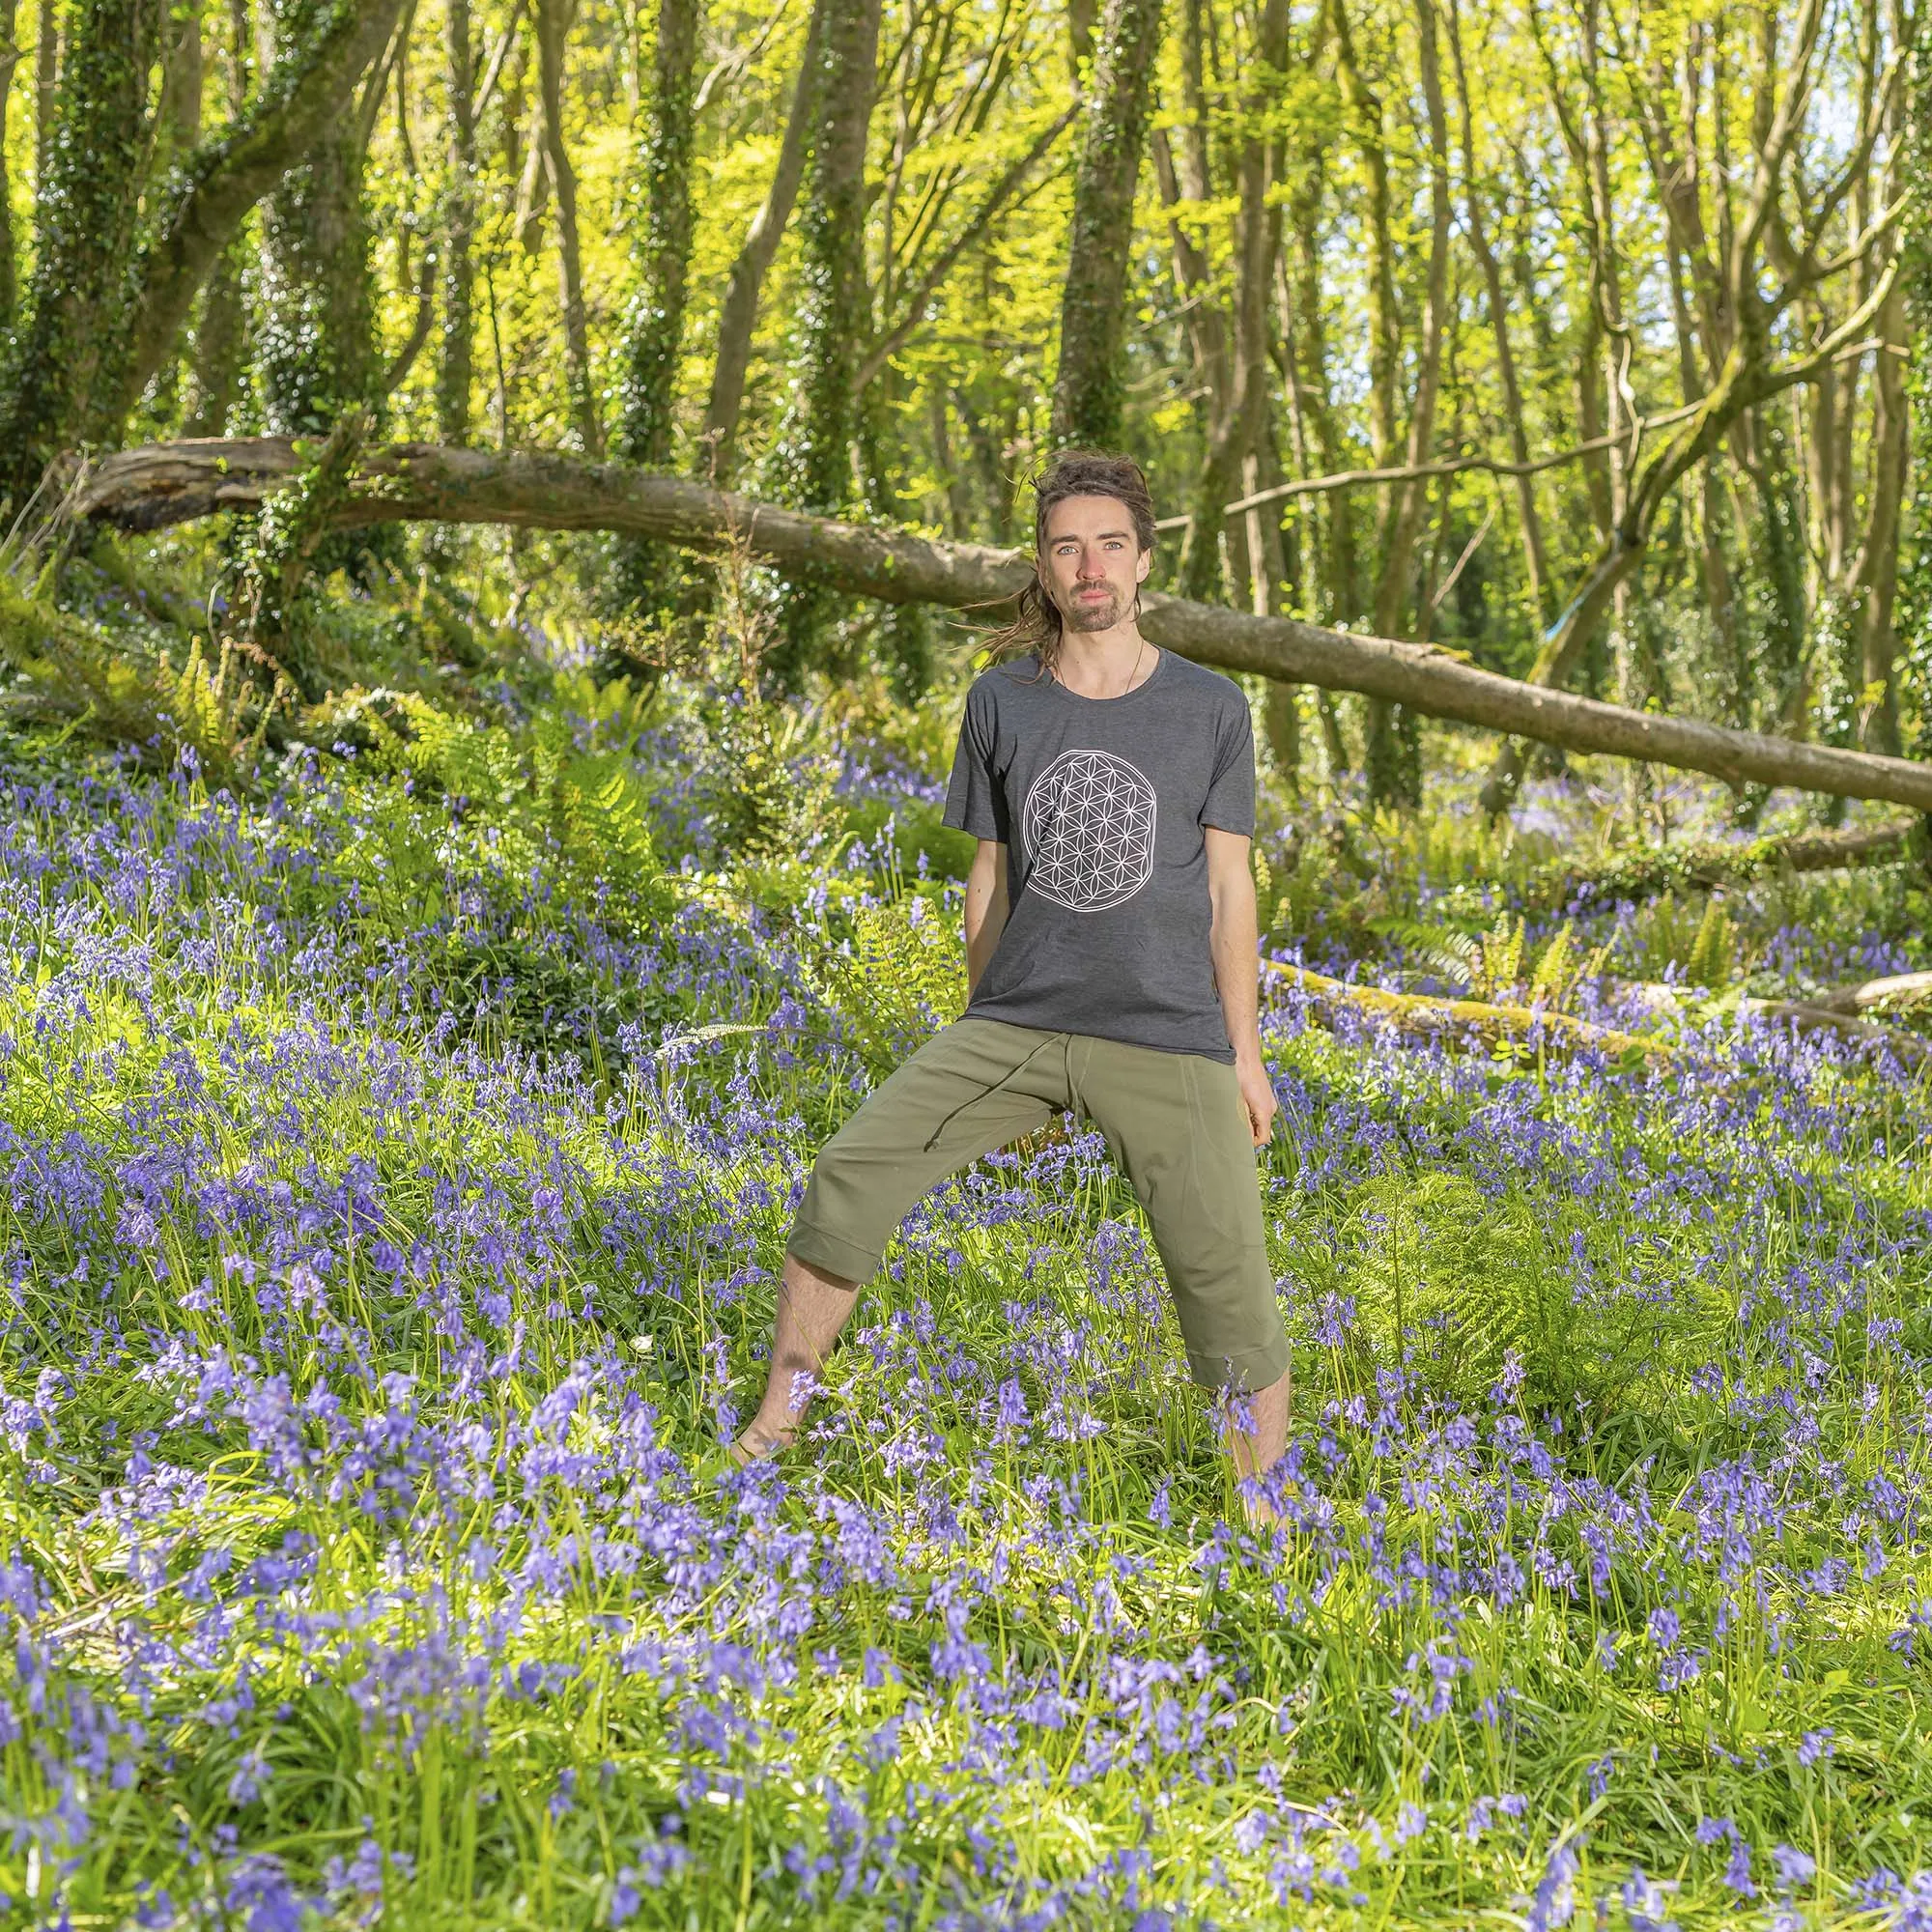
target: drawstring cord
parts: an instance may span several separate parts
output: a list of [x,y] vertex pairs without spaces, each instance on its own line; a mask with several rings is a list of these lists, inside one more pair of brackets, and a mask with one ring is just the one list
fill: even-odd
[[923,1151],[931,1151],[939,1139],[959,1114],[978,1104],[991,1094],[1000,1090],[1020,1073],[1039,1052],[1052,1043],[1053,1036],[1037,1041],[1033,1049],[996,1081],[983,1086],[980,1091],[950,1111],[945,1117],[924,1145]]
[[1086,1112],[1072,1065],[1074,1041],[1074,1036],[1068,1034],[1065,1037],[1065,1047],[1064,1063],[1066,1088],[1069,1095],[1069,1109],[1076,1122],[1085,1117]]

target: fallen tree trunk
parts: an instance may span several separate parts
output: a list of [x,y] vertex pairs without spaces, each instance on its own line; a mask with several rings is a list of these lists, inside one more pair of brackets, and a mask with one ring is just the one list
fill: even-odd
[[1739,1002],[1739,1010],[1765,1017],[1787,1019],[1803,1031],[1829,1032],[1845,1040],[1894,1054],[1902,1064],[1917,1069],[1923,1066],[1932,1056],[1932,1044],[1902,1029],[1857,1017],[1818,1003],[1748,998]]
[[1446,1033],[1471,1033],[1492,1044],[1523,1044],[1540,1035],[1546,1045],[1556,1050],[1591,1050],[1614,1057],[1631,1052],[1651,1059],[1669,1059],[1675,1050],[1665,1041],[1591,1023],[1544,1009],[1495,1005],[1474,1000],[1401,993],[1339,980],[1293,964],[1263,959],[1263,972],[1278,981],[1303,990],[1331,1010],[1351,1011],[1418,1037],[1437,1037]]
[[[816,517],[626,467],[542,453],[500,454],[422,444],[398,444],[368,451],[330,518],[339,527],[409,519],[624,532],[711,551],[739,545],[760,559],[855,595],[994,613],[1010,601],[1032,569],[1024,554]],[[1898,758],[1811,745],[1615,706],[1481,670],[1435,647],[1350,635],[1292,620],[1151,594],[1141,626],[1151,640],[1208,666],[1397,701],[1423,713],[1584,753],[1609,753],[1704,773],[1737,785],[1749,781],[1932,810],[1932,766]],[[185,440],[113,454],[72,479],[63,513],[149,530],[225,509],[250,509],[302,473],[310,455],[283,438]]]
[[[1861,1009],[1885,1008],[1889,1000],[1901,1009],[1932,996],[1932,973],[1900,976],[1837,989],[1805,1001],[1741,997],[1724,1009],[1753,1016],[1789,1021],[1801,1031],[1827,1032],[1853,1043],[1889,1050],[1905,1065],[1918,1069],[1932,1058],[1932,1042],[1902,1028],[1857,1016]],[[1721,1002],[1704,989],[1680,983],[1650,981],[1611,982],[1610,987],[1639,1002],[1648,1013],[1676,1025],[1704,1021]]]
[[1826,991],[1807,1004],[1834,1013],[1849,1014],[1906,1011],[1932,1001],[1932,972],[1918,972],[1886,977]]
[[1557,913],[1652,897],[1676,890],[1712,890],[1787,871],[1803,873],[1893,861],[1904,856],[1914,821],[1908,820],[1840,832],[1811,832],[1786,837],[1770,837],[1740,843],[1697,842],[1641,849],[1593,868],[1555,865],[1535,872],[1518,896],[1519,907],[1528,913]]
[[[1546,1049],[1555,1052],[1594,1051],[1613,1058],[1632,1053],[1656,1062],[1676,1058],[1680,1050],[1667,1040],[1601,1025],[1539,1008],[1498,1005],[1466,999],[1406,994],[1346,982],[1288,963],[1263,959],[1263,973],[1276,980],[1302,989],[1332,1015],[1348,1011],[1389,1026],[1409,1037],[1436,1039],[1447,1034],[1470,1034],[1489,1044],[1524,1046],[1540,1037]],[[1734,1010],[1759,1018],[1786,1020],[1802,1031],[1826,1032],[1850,1043],[1892,1054],[1901,1064],[1916,1070],[1932,1062],[1932,1043],[1903,1029],[1861,1018],[1822,1003],[1745,998]],[[1898,985],[1923,980],[1926,987],[1912,986],[1913,998],[1932,989],[1932,974],[1900,976]]]

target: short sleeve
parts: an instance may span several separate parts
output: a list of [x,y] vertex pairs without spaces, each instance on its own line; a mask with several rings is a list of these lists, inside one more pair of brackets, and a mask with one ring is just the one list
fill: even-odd
[[1213,773],[1200,816],[1201,825],[1251,837],[1255,828],[1256,781],[1252,726],[1247,704],[1236,692],[1224,707],[1216,727]]
[[982,686],[976,685],[968,694],[942,822],[980,839],[1009,843],[1009,816],[1003,792],[992,767],[994,733],[993,706]]

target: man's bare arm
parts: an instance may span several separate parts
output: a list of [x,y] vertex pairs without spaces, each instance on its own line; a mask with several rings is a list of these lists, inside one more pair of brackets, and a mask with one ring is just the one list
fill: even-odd
[[1211,911],[1210,947],[1214,975],[1230,1042],[1235,1052],[1237,1078],[1257,1146],[1270,1139],[1276,1101],[1262,1057],[1258,1030],[1258,912],[1249,858],[1249,838],[1211,827],[1205,829]]
[[980,839],[967,879],[964,908],[964,932],[970,998],[997,946],[1009,914],[1006,846],[999,841]]

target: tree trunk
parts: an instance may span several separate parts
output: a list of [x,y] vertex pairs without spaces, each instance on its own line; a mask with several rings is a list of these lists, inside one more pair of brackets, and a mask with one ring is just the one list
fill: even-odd
[[204,280],[253,207],[347,117],[357,79],[389,43],[405,0],[340,0],[340,4],[308,13],[302,33],[279,49],[273,69],[236,126],[195,152],[163,197],[152,233],[124,286],[131,292],[112,332],[114,380],[98,388],[83,418],[65,427],[58,440],[116,440],[128,409],[168,354]]
[[[1420,72],[1429,121],[1431,167],[1431,245],[1425,327],[1408,424],[1406,463],[1415,468],[1431,457],[1446,325],[1450,218],[1447,126],[1440,73],[1434,0],[1416,0]],[[1386,637],[1408,632],[1415,545],[1429,495],[1427,481],[1415,477],[1394,488],[1383,527],[1382,565],[1375,611],[1376,630]],[[1368,711],[1365,761],[1371,798],[1413,808],[1421,806],[1422,779],[1419,735],[1414,722],[1373,702]]]
[[224,435],[238,397],[247,350],[243,276],[248,251],[239,241],[223,252],[206,287],[194,334],[193,373],[185,418],[185,433],[194,438]]
[[[13,327],[17,298],[17,255],[11,205],[11,172],[6,159],[7,110],[14,69],[20,55],[15,42],[17,0],[0,0],[0,338]],[[49,11],[45,0],[42,0],[43,25]]]
[[808,198],[801,231],[801,290],[794,388],[782,465],[792,497],[804,507],[830,511],[849,504],[853,492],[852,443],[857,430],[855,378],[860,345],[869,316],[864,245],[866,156],[874,93],[880,0],[831,0],[823,33],[816,78]]
[[[344,112],[314,142],[305,160],[287,175],[270,196],[265,213],[261,267],[263,316],[258,347],[267,419],[271,431],[324,436],[345,410],[375,401],[379,376],[368,213],[363,192],[363,133],[355,114]],[[320,0],[276,0],[272,13],[277,65],[314,29]]]
[[[1366,174],[1371,303],[1369,371],[1378,467],[1389,468],[1400,463],[1397,388],[1402,344],[1402,320],[1395,276],[1392,202],[1382,102],[1364,76],[1354,44],[1347,0],[1332,0],[1329,10],[1336,44],[1338,81],[1352,121],[1352,134]],[[1371,699],[1365,718],[1364,761],[1372,799],[1398,798],[1405,789],[1398,724],[1385,702]],[[1401,629],[1400,611],[1390,612],[1393,590],[1406,582],[1406,561],[1402,573],[1391,570],[1390,541],[1406,497],[1406,486],[1398,485],[1381,522],[1379,550],[1382,559],[1369,622],[1385,633]]]
[[[202,293],[194,329],[190,387],[183,433],[192,437],[218,436],[227,432],[248,349],[243,277],[250,251],[239,236],[222,250]],[[241,126],[248,105],[251,24],[247,0],[230,0],[226,73],[230,124]]]
[[701,434],[707,477],[718,488],[728,482],[732,469],[738,422],[763,280],[786,226],[803,175],[814,111],[814,84],[826,16],[834,0],[814,0],[808,27],[805,49],[773,179],[734,263],[721,309],[713,377]]
[[1146,139],[1153,71],[1159,49],[1162,0],[1108,0],[1095,60],[1082,153],[1076,176],[1061,317],[1059,361],[1054,391],[1052,433],[1056,443],[1108,448],[1120,443],[1122,424],[1123,382],[1122,372],[1127,264],[1132,242],[1135,189]]
[[702,14],[702,0],[659,0],[654,84],[648,106],[641,172],[647,214],[638,285],[626,320],[620,421],[613,448],[622,459],[648,468],[668,468],[672,447],[676,382],[694,230],[694,209],[690,175],[695,130],[693,75]]
[[[1462,111],[1461,123],[1468,238],[1482,270],[1514,460],[1520,467],[1529,462],[1527,422],[1508,321],[1508,304],[1503,294],[1500,267],[1488,236],[1476,163],[1472,102],[1464,64],[1456,0],[1451,0],[1448,14],[1450,44]],[[1544,599],[1548,570],[1533,476],[1523,473],[1514,477],[1530,611],[1536,632],[1541,633],[1545,619]]]
[[[781,434],[777,469],[787,499],[810,510],[837,511],[851,505],[854,493],[853,444],[861,430],[856,372],[870,320],[865,251],[867,146],[875,88],[881,0],[829,0],[814,88],[810,165],[801,237],[801,284],[791,400]],[[770,659],[775,677],[792,686],[822,654],[834,611],[822,585],[795,585],[785,607],[785,640]]]
[[[639,280],[626,314],[620,410],[614,452],[627,461],[654,469],[671,467],[677,379],[694,229],[694,209],[690,174],[695,128],[694,74],[703,0],[659,0],[654,67],[640,171],[647,222],[639,261]],[[675,555],[654,543],[629,543],[619,546],[613,590],[618,606],[649,611],[669,608],[678,573]]]
[[449,172],[444,210],[444,257],[442,265],[442,327],[435,388],[438,425],[444,441],[459,444],[469,441],[473,373],[473,253],[476,213],[474,81],[476,61],[469,0],[447,0],[446,34],[449,113]]
[[[1224,505],[1254,450],[1268,406],[1268,309],[1280,242],[1281,213],[1268,202],[1270,146],[1260,124],[1268,102],[1252,90],[1243,104],[1248,125],[1236,161],[1239,207],[1236,227],[1234,353],[1224,390],[1214,398],[1215,412],[1195,487],[1194,504],[1179,573],[1181,594],[1210,600],[1222,592],[1221,542]],[[1269,0],[1261,19],[1255,58],[1262,76],[1278,75],[1286,63],[1291,18],[1285,0]]]
[[1900,750],[1894,669],[1897,642],[1893,619],[1898,584],[1900,513],[1909,472],[1908,413],[1903,355],[1907,344],[1904,292],[1895,290],[1880,312],[1874,416],[1871,438],[1871,475],[1866,530],[1853,577],[1858,597],[1859,649],[1863,690],[1879,690],[1878,701],[1866,711],[1861,703],[1860,744],[1889,753]]
[[1817,832],[1747,841],[1697,842],[1643,848],[1596,866],[1577,867],[1559,863],[1538,869],[1514,896],[1518,909],[1531,916],[1554,916],[1630,901],[1639,901],[1676,891],[1713,890],[1789,872],[1804,873],[1897,861],[1906,855],[1915,821],[1909,819],[1849,832]]
[[62,44],[66,27],[62,0],[40,0],[40,15],[36,47],[34,83],[36,107],[34,189],[37,201],[44,192],[49,173],[52,141],[58,109],[58,85]]
[[149,0],[76,0],[36,211],[36,260],[24,327],[16,337],[14,381],[0,425],[0,480],[17,517],[44,469],[103,382],[106,331],[133,249],[145,140],[150,72],[157,55],[159,15]]
[[205,77],[199,0],[189,0],[185,8],[175,12],[170,20],[171,37],[166,39],[162,55],[160,97],[156,109],[157,144],[162,164],[190,153],[200,139]]
[[[1293,282],[1284,269],[1281,295],[1285,333],[1292,323],[1294,353],[1291,361],[1299,408],[1314,435],[1323,470],[1335,474],[1348,467],[1348,454],[1335,414],[1321,303],[1318,180],[1313,167],[1300,167],[1292,206],[1295,245]],[[1346,492],[1328,500],[1324,554],[1331,619],[1350,626],[1367,617],[1352,497]]]
[[[558,529],[611,530],[711,550],[736,549],[851,595],[994,613],[1009,604],[1034,572],[1029,555],[849,524],[714,491],[689,481],[549,454],[499,455],[413,443],[367,450],[328,517],[340,528],[396,520],[478,523]],[[1561,746],[1707,773],[1727,782],[1777,784],[1932,810],[1932,765],[1634,711],[1479,669],[1433,646],[1347,635],[1290,619],[1213,607],[1151,593],[1142,625],[1153,642],[1222,669],[1380,696],[1429,714]],[[286,438],[161,444],[104,458],[74,489],[71,514],[148,530],[226,509],[251,508],[305,473],[306,463]]]
[[556,203],[559,285],[563,326],[565,369],[571,417],[582,448],[593,458],[603,451],[603,431],[593,387],[586,310],[583,296],[574,170],[569,156],[563,123],[568,35],[573,0],[533,0],[538,49],[544,148]]

